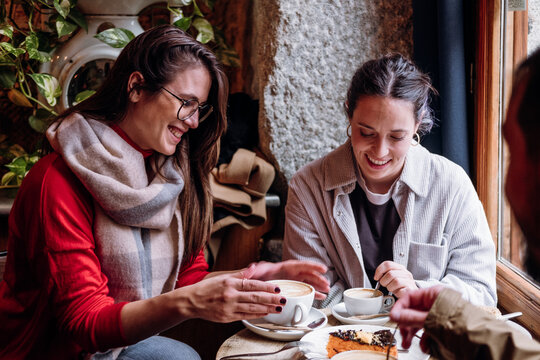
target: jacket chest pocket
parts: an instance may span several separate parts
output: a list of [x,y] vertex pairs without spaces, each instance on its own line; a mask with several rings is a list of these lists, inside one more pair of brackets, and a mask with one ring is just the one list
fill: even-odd
[[444,234],[442,239],[441,244],[437,244],[419,243],[411,241],[409,244],[409,248],[408,269],[416,280],[440,280],[444,275],[446,270],[448,258],[448,252],[447,235]]

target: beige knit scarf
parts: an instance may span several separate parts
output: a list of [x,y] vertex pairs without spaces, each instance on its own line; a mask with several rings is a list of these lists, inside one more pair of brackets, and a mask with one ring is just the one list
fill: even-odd
[[109,294],[116,302],[140,300],[155,296],[173,289],[179,269],[184,246],[182,232],[181,215],[178,208],[178,197],[183,188],[184,184],[181,174],[173,159],[162,156],[160,160],[163,165],[162,172],[166,178],[147,173],[143,155],[122,139],[117,133],[104,123],[74,114],[49,127],[46,135],[54,150],[61,154],[63,158],[93,197],[95,210],[94,229],[96,252],[101,264],[102,270],[108,279]]

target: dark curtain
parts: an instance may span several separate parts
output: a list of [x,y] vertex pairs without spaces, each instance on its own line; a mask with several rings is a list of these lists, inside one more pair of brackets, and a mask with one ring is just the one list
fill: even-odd
[[472,116],[469,121],[468,93],[470,89],[468,85],[470,57],[469,45],[464,36],[466,30],[469,38],[474,38],[466,27],[470,24],[467,20],[470,16],[470,6],[465,4],[467,0],[413,0],[413,59],[420,68],[429,74],[439,94],[432,102],[437,122],[431,133],[422,139],[422,144],[432,152],[442,155],[460,165],[470,174],[472,127]]

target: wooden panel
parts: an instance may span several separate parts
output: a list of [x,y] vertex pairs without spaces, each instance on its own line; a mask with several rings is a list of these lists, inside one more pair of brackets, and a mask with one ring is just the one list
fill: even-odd
[[476,146],[475,160],[476,166],[477,192],[484,207],[492,235],[496,244],[498,221],[498,197],[493,195],[498,193],[499,178],[498,173],[498,142],[499,130],[498,126],[499,104],[499,97],[500,31],[500,6],[499,1],[479,0],[477,11],[477,30],[478,38],[476,58],[477,67],[476,72],[475,132]]
[[213,270],[216,271],[241,269],[251,263],[259,260],[263,235],[270,231],[274,226],[275,208],[267,208],[267,221],[261,226],[248,230],[239,225],[230,226],[226,231],[222,239],[221,244]]
[[499,302],[499,306],[507,312],[514,312],[519,311],[523,312],[523,316],[517,318],[514,320],[518,322],[524,327],[528,328],[536,339],[540,339],[540,302],[538,296],[538,288],[531,284],[525,281],[516,273],[503,264],[497,263],[497,282]]

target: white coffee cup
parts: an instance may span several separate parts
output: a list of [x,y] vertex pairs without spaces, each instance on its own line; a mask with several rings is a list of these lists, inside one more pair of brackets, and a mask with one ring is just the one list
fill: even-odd
[[362,315],[377,314],[383,311],[390,310],[396,300],[391,296],[383,296],[383,293],[379,290],[364,288],[352,288],[346,290],[343,294],[345,306],[347,311],[350,315]]
[[388,358],[385,353],[367,350],[351,350],[343,352],[337,354],[332,357],[332,360],[376,360],[378,359],[383,360],[387,359],[394,360],[398,359],[390,354]]
[[272,280],[267,282],[269,282],[275,285],[281,289],[280,295],[286,299],[286,303],[282,307],[282,312],[270,314],[262,318],[267,321],[275,324],[288,326],[292,325],[296,325],[307,320],[310,311],[314,300],[315,290],[311,285],[302,282],[291,280]]

